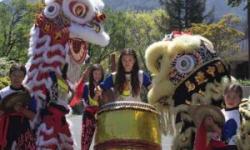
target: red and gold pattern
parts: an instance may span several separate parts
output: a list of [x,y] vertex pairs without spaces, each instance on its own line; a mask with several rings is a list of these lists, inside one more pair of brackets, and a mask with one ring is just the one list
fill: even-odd
[[[44,10],[38,15],[37,15],[35,23],[31,30],[29,53],[29,60],[26,66],[27,68],[27,75],[24,82],[26,87],[28,88],[32,95],[38,102],[37,110],[39,115],[37,120],[42,120],[38,122],[39,126],[37,132],[37,139],[36,143],[38,148],[61,149],[73,149],[73,142],[65,116],[68,112],[68,108],[67,104],[70,97],[70,90],[69,82],[73,83],[78,81],[81,74],[81,67],[88,56],[88,43],[96,44],[102,46],[106,46],[109,42],[109,37],[102,27],[102,22],[105,17],[102,11],[104,5],[102,1],[100,0],[94,2],[91,0],[45,0]],[[46,113],[38,112],[42,109]],[[63,82],[63,88],[59,88],[61,87]]]

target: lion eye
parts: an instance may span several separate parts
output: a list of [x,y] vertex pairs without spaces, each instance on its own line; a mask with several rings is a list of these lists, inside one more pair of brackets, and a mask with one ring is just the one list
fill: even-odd
[[51,4],[46,7],[45,7],[44,11],[44,15],[49,18],[52,19],[58,16],[58,15],[60,11],[60,7],[58,3],[51,3]]
[[85,4],[77,2],[73,2],[72,4],[71,2],[71,11],[76,17],[80,17],[81,18],[85,17],[88,11],[88,8]]
[[175,68],[176,68],[178,72],[183,73],[188,73],[193,70],[193,69],[195,65],[195,61],[193,57],[189,55],[184,55],[180,57],[178,59],[177,57]]

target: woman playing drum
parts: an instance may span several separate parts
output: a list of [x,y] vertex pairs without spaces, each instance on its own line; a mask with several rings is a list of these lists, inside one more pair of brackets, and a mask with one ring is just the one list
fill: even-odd
[[140,94],[142,85],[143,86],[150,89],[151,81],[149,77],[146,73],[141,70],[139,70],[138,59],[137,61],[137,56],[134,50],[130,49],[124,49],[122,51],[118,61],[118,65],[117,72],[115,72],[108,76],[100,85],[101,90],[97,88],[97,93],[102,90],[104,90],[113,89],[116,97],[116,100],[121,101],[128,100],[137,101],[141,101]]

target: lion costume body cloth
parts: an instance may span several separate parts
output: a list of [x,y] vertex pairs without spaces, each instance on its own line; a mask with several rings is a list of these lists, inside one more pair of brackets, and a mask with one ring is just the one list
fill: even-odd
[[221,106],[225,86],[231,81],[228,70],[222,61],[217,55],[211,42],[207,39],[198,35],[180,35],[177,37],[154,43],[147,48],[145,58],[146,56],[146,63],[148,68],[153,75],[153,85],[148,94],[148,98],[150,103],[157,106],[157,107],[163,115],[162,124],[165,124],[164,132],[174,131],[175,136],[173,141],[172,148],[173,150],[193,149],[195,133],[195,128],[190,109],[192,105],[212,105]]
[[81,72],[80,68],[88,56],[88,43],[96,44],[102,46],[106,46],[109,42],[109,37],[105,32],[101,24],[105,17],[105,16],[102,12],[104,5],[101,0],[45,0],[45,6],[42,12],[38,14],[34,25],[31,30],[29,53],[29,60],[26,65],[28,71],[24,82],[31,94],[37,101],[37,110],[38,114],[36,118],[37,128],[37,139],[36,143],[37,149],[73,149],[73,142],[67,121],[66,120],[65,116],[69,111],[67,104],[70,98],[71,84],[73,84],[80,78]]

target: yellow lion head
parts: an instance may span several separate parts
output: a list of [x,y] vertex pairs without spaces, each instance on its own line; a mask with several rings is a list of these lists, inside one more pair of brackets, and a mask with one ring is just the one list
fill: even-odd
[[153,86],[148,95],[149,101],[153,104],[160,103],[164,105],[168,105],[177,106],[183,104],[217,104],[222,97],[224,88],[223,84],[225,80],[230,78],[227,68],[221,60],[217,55],[213,47],[213,44],[207,39],[201,36],[197,35],[182,35],[177,37],[170,41],[162,41],[154,43],[147,48],[145,56],[148,69],[152,72],[154,78],[153,81]]

